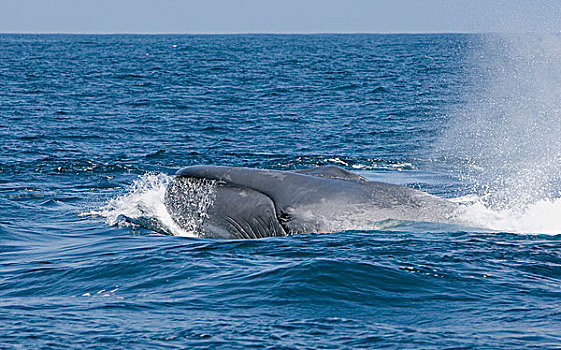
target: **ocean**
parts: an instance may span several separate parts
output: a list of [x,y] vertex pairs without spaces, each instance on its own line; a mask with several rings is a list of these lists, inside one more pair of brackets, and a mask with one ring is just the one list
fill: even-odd
[[[89,349],[258,348],[293,349],[561,349],[561,36],[545,34],[505,35],[454,34],[384,35],[34,35],[2,34],[0,46],[0,348]],[[220,240],[175,231],[163,202],[164,190],[179,168],[200,163],[291,171],[323,165],[336,165],[372,180],[407,186],[458,202],[467,225],[385,220],[366,230],[306,234],[250,240]]]

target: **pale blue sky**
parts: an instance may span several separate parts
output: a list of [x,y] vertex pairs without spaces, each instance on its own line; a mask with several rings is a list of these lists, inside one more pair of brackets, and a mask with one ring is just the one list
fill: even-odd
[[182,0],[0,0],[0,32],[7,33],[177,33],[283,33],[352,32],[375,33],[400,32],[470,32],[547,30],[561,32],[561,1],[551,0],[343,0],[202,0],[196,1]]

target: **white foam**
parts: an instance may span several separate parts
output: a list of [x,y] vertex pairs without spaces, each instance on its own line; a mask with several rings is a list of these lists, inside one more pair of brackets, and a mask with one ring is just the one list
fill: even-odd
[[467,225],[489,229],[495,231],[528,234],[540,234],[557,235],[561,234],[561,198],[549,200],[540,200],[532,204],[522,207],[517,208],[511,207],[507,209],[494,209],[484,203],[484,199],[473,195],[456,199],[456,202],[463,203],[459,220],[463,223]]

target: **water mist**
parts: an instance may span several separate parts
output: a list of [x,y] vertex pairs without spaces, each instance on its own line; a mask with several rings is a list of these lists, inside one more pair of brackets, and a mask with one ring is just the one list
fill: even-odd
[[[561,214],[561,121],[561,36],[556,34],[527,34],[492,34],[481,36],[471,59],[471,76],[474,82],[472,91],[466,94],[465,103],[451,113],[449,123],[443,134],[439,147],[445,157],[458,161],[461,176],[477,196],[478,204],[500,216],[488,219],[488,225],[498,229],[514,229],[528,231],[561,230],[561,220],[554,219],[555,213]],[[530,213],[534,221],[533,225],[526,222]]]

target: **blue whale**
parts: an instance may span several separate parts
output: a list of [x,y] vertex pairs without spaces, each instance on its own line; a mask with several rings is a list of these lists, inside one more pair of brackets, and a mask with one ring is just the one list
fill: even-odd
[[180,169],[165,191],[165,205],[173,220],[181,227],[197,235],[230,239],[250,239],[315,232],[335,232],[349,230],[372,229],[376,223],[387,219],[432,222],[451,222],[457,209],[457,205],[449,201],[408,187],[373,181],[335,166],[324,166],[294,171],[285,171],[222,166],[199,165]]

